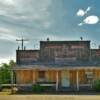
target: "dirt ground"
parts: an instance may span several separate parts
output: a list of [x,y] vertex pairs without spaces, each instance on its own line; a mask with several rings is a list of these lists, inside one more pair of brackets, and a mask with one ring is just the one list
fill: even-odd
[[100,100],[100,95],[0,95],[0,100]]

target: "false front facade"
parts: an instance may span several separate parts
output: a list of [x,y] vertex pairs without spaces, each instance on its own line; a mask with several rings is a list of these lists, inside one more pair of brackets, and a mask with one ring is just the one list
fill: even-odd
[[12,83],[15,84],[20,87],[25,87],[29,86],[30,87],[33,85],[38,84],[42,86],[48,86],[52,87],[56,90],[66,90],[66,91],[70,89],[71,90],[79,90],[86,87],[87,88],[91,89],[92,83],[95,80],[100,78],[100,49],[91,49],[90,46],[90,41],[40,41],[40,50],[17,50],[16,53],[16,64],[13,68],[12,75],[13,77],[13,73],[15,74],[15,78],[11,78],[15,80],[13,81],[12,79]]

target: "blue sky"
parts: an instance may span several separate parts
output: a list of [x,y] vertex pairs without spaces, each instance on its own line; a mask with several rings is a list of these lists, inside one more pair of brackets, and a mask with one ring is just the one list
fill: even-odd
[[100,36],[100,20],[99,22],[100,14],[100,10],[99,3],[100,5],[100,0],[0,0],[0,63],[4,62],[10,59],[15,59],[15,55],[17,47],[21,43],[17,43],[16,40],[16,39],[20,39],[22,37],[29,39],[30,40],[26,43],[25,44],[27,48],[28,49],[32,49],[36,48],[36,50],[39,46],[39,41],[42,40],[46,40],[47,36],[48,38],[49,36],[50,40],[79,40],[81,36],[82,36],[84,40],[91,40],[92,47],[96,47],[100,44],[99,40]]

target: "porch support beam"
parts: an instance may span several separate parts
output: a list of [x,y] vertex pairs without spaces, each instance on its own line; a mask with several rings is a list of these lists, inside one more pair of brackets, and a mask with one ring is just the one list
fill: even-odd
[[15,84],[14,83],[14,73],[12,69],[11,71],[11,85]]
[[36,73],[34,69],[32,73],[33,77],[33,85],[36,81],[35,78],[36,80],[35,76],[36,78]]
[[80,72],[76,71],[76,86],[78,92],[79,90],[79,73]]
[[14,80],[14,73],[12,69],[11,71],[11,91],[13,94],[14,90],[13,92]]
[[57,70],[56,73],[56,91],[58,91],[58,87],[59,81],[59,75]]

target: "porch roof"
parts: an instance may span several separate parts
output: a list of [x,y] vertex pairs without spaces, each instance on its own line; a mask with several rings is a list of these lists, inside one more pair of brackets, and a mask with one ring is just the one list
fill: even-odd
[[100,65],[71,65],[57,64],[35,64],[33,65],[16,65],[11,69],[14,70],[24,70],[22,69],[26,70],[35,69],[44,70],[42,69],[47,70],[54,70],[52,69],[57,70],[70,69],[100,69]]

